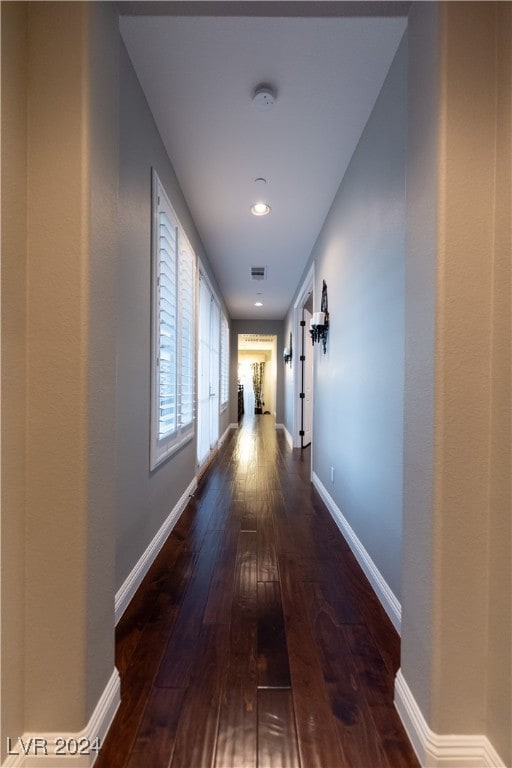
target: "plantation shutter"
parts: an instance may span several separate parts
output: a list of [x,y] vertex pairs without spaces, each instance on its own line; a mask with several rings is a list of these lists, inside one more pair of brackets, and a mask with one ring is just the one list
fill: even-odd
[[222,313],[221,320],[221,381],[220,383],[221,405],[225,405],[228,401],[229,395],[229,327],[225,316]]
[[153,169],[152,185],[152,274],[151,309],[152,313],[151,342],[151,421],[150,468],[154,469],[194,435],[195,423],[195,370],[195,300],[196,258],[193,250],[164,190]]
[[179,252],[179,292],[180,314],[180,414],[179,426],[182,430],[193,423],[194,413],[194,304],[195,269],[195,261],[188,243],[184,243]]
[[177,328],[178,324],[177,303],[177,228],[172,225],[170,213],[160,195],[158,213],[159,245],[158,272],[158,335],[158,394],[159,400],[158,437],[159,441],[177,431]]

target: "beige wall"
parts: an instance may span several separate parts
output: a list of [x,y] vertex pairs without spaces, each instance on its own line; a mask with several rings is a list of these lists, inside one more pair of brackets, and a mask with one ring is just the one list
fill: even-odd
[[[442,10],[440,145],[438,158],[437,325],[436,330],[434,500],[436,578],[434,592],[436,634],[434,641],[433,675],[436,679],[431,722],[435,732],[479,733],[485,724],[486,649],[487,547],[489,504],[491,372],[491,346],[495,149],[494,28],[488,7],[474,2],[453,12],[447,4]],[[467,57],[467,50],[478,51],[478,55]]]
[[487,734],[507,765],[511,763],[510,734],[511,710],[510,461],[510,5],[483,3],[446,3],[438,9],[429,3],[412,7],[410,18],[408,220],[408,256],[406,317],[409,339],[406,367],[404,545],[402,671],[430,727],[438,734]]
[[1,634],[1,684],[0,763],[5,750],[5,735],[23,733],[24,652],[24,536],[25,514],[25,403],[26,384],[25,344],[26,224],[27,120],[27,5],[20,3],[1,3],[2,94],[1,113],[2,188],[1,295],[1,350],[2,354],[1,399],[1,572],[0,576]]
[[[116,221],[117,147],[116,99],[117,95],[115,35],[107,39],[105,21],[96,21],[104,9],[97,4],[35,3],[29,9],[29,159],[27,297],[27,427],[26,612],[31,624],[26,636],[26,727],[32,730],[76,730],[84,726],[113,669],[112,606],[114,545],[112,539],[114,504],[115,426],[113,422],[115,369],[115,264],[117,257],[117,236],[111,225]],[[95,58],[108,44],[114,44],[99,75]]]
[[2,4],[2,76],[5,80],[2,108],[2,186],[4,294],[2,332],[5,336],[3,398],[2,524],[7,556],[1,567],[10,569],[2,583],[2,659],[7,671],[2,679],[3,734],[15,739],[26,731],[76,732],[84,727],[114,670],[113,641],[115,466],[115,340],[117,249],[117,144],[117,22],[111,6],[75,3],[37,3],[33,4]]
[[497,47],[496,73],[496,150],[494,188],[494,249],[492,289],[493,299],[492,306],[490,462],[488,581],[487,700],[488,735],[491,741],[508,762],[512,765],[512,684],[511,675],[504,674],[504,670],[512,670],[512,600],[511,461],[511,367],[510,363],[511,337],[511,313],[510,309],[512,236],[511,218],[512,204],[511,184],[512,162],[512,3],[501,3],[496,6],[496,26],[495,30]]

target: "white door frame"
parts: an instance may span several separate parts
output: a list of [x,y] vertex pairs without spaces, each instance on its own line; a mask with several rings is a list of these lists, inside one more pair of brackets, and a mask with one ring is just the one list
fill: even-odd
[[[295,338],[294,347],[296,351],[292,358],[293,368],[293,390],[294,406],[293,415],[294,419],[293,430],[293,445],[296,449],[301,447],[301,437],[300,433],[301,425],[301,409],[302,405],[300,396],[301,388],[301,359],[300,361],[302,329],[301,323],[302,319],[302,310],[311,295],[313,296],[313,308],[315,305],[315,263],[313,262],[300,289],[298,296],[294,304],[293,326]],[[309,329],[304,327],[304,332],[305,344],[309,339]],[[312,388],[312,400],[314,405],[314,377],[313,375]],[[314,408],[313,406],[311,417],[313,436],[313,426]],[[311,456],[313,451],[313,438],[311,444]]]
[[301,372],[303,398],[301,398],[302,422],[302,439],[301,446],[306,447],[312,443],[312,425],[313,403],[312,397],[314,354],[314,348],[311,342],[309,331],[312,313],[309,309],[309,301],[302,309],[302,318],[305,322],[303,329],[303,336],[302,353],[305,359],[301,360],[302,366]]

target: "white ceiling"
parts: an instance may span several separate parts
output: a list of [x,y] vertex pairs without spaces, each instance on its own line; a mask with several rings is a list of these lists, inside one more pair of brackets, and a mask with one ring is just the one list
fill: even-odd
[[[377,97],[406,26],[404,16],[314,18],[310,17],[123,15],[120,21],[121,33],[169,155],[232,318],[280,319],[284,316],[342,178]],[[277,98],[272,110],[260,112],[252,105],[253,90],[261,83],[272,85]],[[254,217],[249,211],[251,204],[262,197],[273,208],[267,217]],[[250,266],[266,266],[267,278],[263,281],[251,281]],[[259,176],[267,179],[267,184],[254,183]],[[259,309],[253,305],[258,298],[264,304]],[[262,9],[266,3],[247,3]]]

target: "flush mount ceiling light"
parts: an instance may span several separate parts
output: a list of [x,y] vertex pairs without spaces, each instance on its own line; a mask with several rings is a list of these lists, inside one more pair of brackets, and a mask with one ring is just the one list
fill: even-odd
[[259,201],[253,204],[250,209],[252,214],[256,216],[264,216],[269,214],[271,209],[267,203]]
[[260,85],[255,89],[252,100],[253,107],[259,111],[267,111],[273,107],[276,99],[274,90],[269,85]]
[[254,306],[259,307],[263,306],[262,302],[260,301],[258,301],[254,303]]

